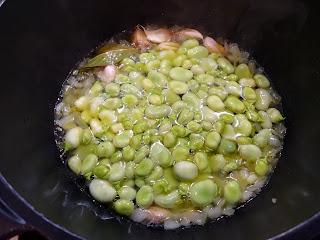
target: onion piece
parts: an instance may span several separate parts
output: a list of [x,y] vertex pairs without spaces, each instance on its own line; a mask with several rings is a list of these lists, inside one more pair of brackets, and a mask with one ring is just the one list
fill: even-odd
[[150,48],[152,44],[150,43],[152,42],[148,41],[147,37],[144,31],[141,26],[136,26],[136,27],[133,33],[132,38],[132,42],[134,46],[140,48],[144,50]]
[[173,37],[175,41],[183,41],[192,38],[196,39],[203,40],[203,35],[198,31],[194,29],[187,28],[179,31],[175,32]]
[[104,68],[102,71],[98,71],[96,74],[101,80],[105,85],[111,82],[115,79],[116,73],[116,67],[113,65],[109,65],[105,67]]
[[155,43],[159,43],[166,42],[171,40],[172,33],[169,29],[163,28],[161,28],[153,30],[149,30],[145,28],[143,28],[145,34],[147,39],[152,42]]
[[159,223],[163,222],[163,221],[171,216],[171,212],[164,208],[159,207],[155,206],[152,206],[147,210],[148,214],[147,220],[151,223]]
[[207,48],[208,48],[210,52],[212,52],[224,54],[225,52],[225,50],[223,46],[216,42],[213,38],[209,37],[205,37],[203,41],[203,45]]

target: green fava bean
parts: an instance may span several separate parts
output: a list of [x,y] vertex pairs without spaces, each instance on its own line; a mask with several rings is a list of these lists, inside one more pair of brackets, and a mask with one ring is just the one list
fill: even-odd
[[221,99],[217,96],[213,95],[207,98],[207,103],[208,107],[214,111],[220,112],[224,110],[225,106]]
[[163,176],[163,171],[162,167],[158,166],[156,166],[148,177],[146,178],[146,182],[148,183],[152,183],[159,179]]
[[169,148],[175,146],[176,142],[176,138],[174,134],[170,132],[168,134],[167,132],[164,136],[163,141],[164,146],[169,147]]
[[211,180],[207,179],[208,180],[201,181],[196,183],[191,186],[190,191],[190,198],[193,203],[194,204],[198,206],[206,206],[212,203],[216,197],[218,192],[218,188],[216,184]]
[[168,149],[161,144],[156,142],[156,143],[153,144],[150,151],[150,158],[154,161],[158,163],[159,163],[160,166],[164,167],[168,167],[172,165],[173,164],[173,160],[170,153]]
[[242,193],[239,185],[238,182],[234,181],[230,181],[226,183],[223,190],[224,194],[224,199],[225,197],[226,201],[232,204],[236,203],[241,200]]
[[201,171],[205,170],[208,166],[208,163],[207,154],[203,152],[198,152],[194,155],[193,160],[197,166],[200,171]]
[[98,201],[103,203],[110,202],[115,198],[117,193],[113,186],[107,181],[106,180],[94,179],[93,179],[89,185],[89,189],[90,193],[93,197],[95,199]]
[[136,196],[136,190],[134,188],[127,186],[123,186],[118,190],[118,194],[121,199],[132,200],[134,200]]
[[228,96],[224,103],[226,107],[227,108],[231,111],[237,113],[243,113],[245,110],[245,106],[241,100],[234,96]]
[[178,123],[182,125],[186,125],[188,123],[192,120],[193,120],[194,116],[194,113],[191,111],[187,109],[183,109],[179,115],[177,121]]
[[129,216],[133,213],[134,209],[134,203],[132,201],[125,199],[119,199],[114,203],[114,207],[116,211],[117,212],[122,215]]
[[81,173],[84,174],[85,174],[91,171],[96,165],[98,161],[98,157],[94,154],[90,154],[85,157],[85,158],[82,162],[81,169]]
[[267,114],[268,114],[270,119],[273,123],[277,123],[283,120],[284,120],[284,119],[279,110],[275,108],[270,108],[267,110]]
[[181,47],[184,48],[190,49],[194,47],[199,46],[199,41],[196,39],[187,39],[189,40],[185,40],[182,44]]
[[268,144],[269,139],[271,135],[271,130],[269,129],[263,129],[259,131],[253,138],[253,143],[259,147],[262,148],[266,147]]
[[113,164],[110,169],[109,176],[109,181],[114,182],[122,180],[125,176],[126,163],[120,161]]
[[110,142],[102,142],[98,144],[96,151],[97,156],[100,157],[111,157],[111,155],[115,152],[115,148],[113,144]]
[[183,180],[191,180],[198,176],[198,167],[194,163],[187,161],[182,161],[178,162],[174,165],[173,170],[177,177],[178,177]]
[[129,131],[125,131],[117,135],[113,138],[113,143],[115,147],[119,148],[123,148],[129,145],[130,141],[131,136],[132,138],[132,133]]
[[163,74],[159,72],[158,72],[155,70],[151,70],[148,74],[148,79],[150,79],[157,87],[161,87],[162,88],[166,86],[167,84],[167,77]]
[[243,98],[251,102],[255,102],[256,100],[256,94],[253,88],[248,87],[244,87],[242,91]]
[[175,67],[170,70],[169,75],[173,80],[179,81],[186,82],[192,79],[193,75],[193,73],[189,70],[185,69],[181,67]]
[[232,64],[225,58],[219,58],[218,57],[217,62],[219,66],[225,73],[230,74],[234,72],[234,68]]
[[210,88],[208,93],[210,94],[208,95],[215,95],[217,96],[223,101],[227,98],[228,94],[223,86],[214,86]]
[[179,161],[186,160],[189,154],[189,149],[183,146],[177,146],[172,152],[172,156],[174,160]]
[[258,175],[262,176],[266,175],[269,169],[268,163],[264,160],[258,160],[256,163],[255,167],[255,171]]
[[223,155],[221,154],[217,154],[212,156],[209,158],[209,163],[210,167],[213,172],[218,172],[223,169],[226,163],[226,161]]
[[208,133],[205,139],[205,145],[209,148],[215,150],[218,146],[220,142],[221,138],[220,134],[214,131]]
[[96,166],[93,170],[93,174],[98,178],[106,178],[108,174],[110,169],[106,166],[104,164],[100,164]]
[[169,81],[169,86],[171,90],[177,94],[185,94],[188,90],[188,85],[186,83],[179,81],[171,81],[170,83]]
[[228,155],[234,153],[237,149],[237,147],[236,143],[230,140],[223,138],[222,137],[220,144],[218,148],[218,153],[225,155]]
[[214,59],[210,58],[202,58],[200,61],[200,65],[202,69],[203,69],[207,72],[209,72],[216,69],[218,66],[217,62]]
[[154,200],[156,204],[160,206],[161,207],[165,208],[169,208],[169,209],[174,207],[177,202],[179,202],[180,198],[179,191],[177,190],[174,191],[168,194],[161,194],[156,196]]
[[251,144],[247,144],[249,145],[241,145],[239,148],[240,156],[245,160],[250,161],[254,161],[260,158],[262,154],[260,148],[255,145]]
[[267,90],[260,88],[258,89],[256,89],[256,91],[257,99],[255,103],[255,107],[259,110],[260,110],[264,111],[268,109],[270,104],[272,100],[272,98],[270,94]]
[[67,163],[69,167],[74,173],[79,174],[81,170],[81,160],[79,156],[77,155],[76,155],[69,158]]
[[135,173],[136,175],[141,177],[146,176],[150,174],[154,167],[154,164],[152,160],[147,158],[145,159],[144,159],[137,165],[135,169]]
[[270,87],[270,83],[268,79],[267,79],[265,75],[261,74],[257,74],[254,76],[254,80],[255,80],[258,87],[263,88],[268,88]]
[[187,54],[189,58],[203,58],[207,57],[209,52],[208,53],[208,49],[202,46],[197,46],[195,47],[194,47],[188,50]]
[[248,65],[242,63],[237,66],[235,70],[235,74],[240,78],[238,79],[245,78],[251,78],[252,76],[252,75],[248,66]]
[[148,106],[145,110],[145,114],[148,118],[153,119],[159,119],[165,117],[166,117],[170,114],[171,110],[171,107],[167,105],[161,105],[159,106]]
[[148,208],[152,204],[154,200],[154,196],[152,187],[145,185],[146,186],[142,186],[138,191],[136,195],[136,202],[139,207]]

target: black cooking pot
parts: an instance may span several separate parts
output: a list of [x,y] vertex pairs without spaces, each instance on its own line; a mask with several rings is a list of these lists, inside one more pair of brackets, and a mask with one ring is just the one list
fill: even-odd
[[[317,3],[294,0],[271,0],[267,1],[247,0],[215,0],[211,1],[171,0],[152,1],[60,0],[49,1],[43,0],[23,1],[9,0],[0,7],[0,76],[1,80],[0,109],[1,142],[0,155],[0,169],[3,176],[0,180],[0,238],[18,231],[35,230],[52,239],[76,239],[80,238],[95,239],[220,239],[311,239],[320,233],[320,190],[319,132],[320,86],[320,40],[319,29],[320,17]],[[150,228],[134,223],[127,219],[115,218],[112,212],[92,201],[86,193],[79,190],[73,179],[73,175],[61,162],[54,142],[53,109],[63,81],[77,62],[102,41],[123,30],[132,28],[137,24],[148,24],[191,26],[211,34],[238,43],[252,55],[265,69],[282,97],[287,134],[281,159],[267,187],[253,200],[231,217],[208,223],[204,226],[172,231]]]

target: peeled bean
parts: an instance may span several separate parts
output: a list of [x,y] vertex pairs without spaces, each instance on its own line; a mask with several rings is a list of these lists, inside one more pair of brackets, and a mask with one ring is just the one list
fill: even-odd
[[135,177],[134,176],[135,163],[131,161],[127,163],[125,169],[125,175],[127,179],[131,179]]
[[189,154],[189,149],[187,147],[183,146],[177,146],[176,148],[175,146],[175,150],[174,148],[172,152],[171,155],[172,153],[172,158],[177,161],[179,161],[186,160]]
[[224,197],[226,200],[228,202],[232,204],[236,203],[236,202],[240,201],[242,194],[242,192],[239,185],[236,181],[233,180],[228,182],[227,183],[224,187]]
[[134,204],[131,200],[123,199],[118,199],[114,204],[114,209],[120,214],[124,215],[129,216],[133,213],[134,209]]
[[242,91],[243,98],[249,101],[254,102],[255,102],[257,97],[256,94],[256,93],[253,88],[248,87],[244,87]]
[[166,86],[167,84],[168,79],[167,78],[164,74],[161,73],[156,71],[157,70],[153,70],[148,73],[148,79],[150,79],[157,87],[161,87],[162,88]]
[[118,190],[118,194],[121,199],[132,200],[134,200],[136,196],[136,190],[134,188],[127,186],[123,186]]
[[73,155],[75,156],[70,157],[67,162],[69,167],[74,173],[79,174],[81,170],[81,160],[79,156],[77,155]]
[[255,106],[258,110],[262,110],[264,111],[268,109],[270,104],[272,100],[272,98],[270,94],[267,90],[260,88],[258,89],[256,89],[256,93],[257,99],[255,105]]
[[188,57],[193,58],[202,58],[207,57],[209,52],[208,53],[208,49],[202,46],[197,46],[195,47],[194,47],[190,49],[189,49],[187,53]]
[[202,69],[203,69],[207,72],[212,71],[210,70],[215,70],[218,66],[217,62],[214,59],[210,58],[202,58],[200,61],[200,65]]
[[242,63],[237,66],[235,70],[235,74],[240,78],[238,79],[245,78],[251,78],[252,76],[252,75],[249,68],[247,64]]
[[146,176],[146,182],[149,183],[155,182],[156,180],[160,179],[163,175],[163,171],[162,167],[158,166],[155,166],[155,167],[151,173],[147,178]]
[[194,113],[191,111],[187,109],[183,109],[179,115],[177,121],[179,124],[184,125],[185,125],[192,120],[193,120],[194,116]]
[[271,130],[269,129],[263,129],[259,131],[253,138],[253,143],[261,148],[263,148],[267,146],[268,144],[269,139],[271,135]]
[[161,118],[166,117],[170,114],[172,108],[167,105],[161,105],[159,106],[150,106],[146,107],[145,112],[145,114],[148,118],[153,119],[157,119]]
[[261,125],[261,127],[265,129],[269,129],[272,128],[272,122],[269,116],[266,112],[262,111],[259,111],[258,113],[262,120]]
[[193,73],[191,71],[181,67],[176,67],[171,69],[169,74],[172,79],[178,81],[186,82],[190,80],[193,76]]
[[84,174],[85,174],[91,171],[96,165],[98,161],[98,157],[94,154],[88,154],[83,160],[81,166],[81,173]]
[[249,78],[242,78],[239,80],[239,84],[243,87],[250,87],[252,88],[256,86],[256,84],[254,80],[255,79]]
[[238,97],[232,96],[228,96],[224,103],[225,103],[226,108],[227,108],[231,111],[237,113],[243,113],[245,110],[245,106],[242,101],[237,98]]
[[207,154],[204,152],[198,152],[194,155],[193,160],[197,166],[200,171],[202,171],[208,167],[208,163]]
[[167,208],[173,208],[178,201],[180,200],[180,196],[178,190],[176,190],[168,194],[161,194],[156,196],[154,200],[156,204],[160,206],[160,207]]
[[179,81],[171,81],[170,83],[169,81],[169,86],[171,90],[177,94],[185,94],[188,90],[188,85],[186,83]]
[[117,135],[113,138],[113,143],[115,147],[119,148],[123,148],[129,145],[130,141],[131,136],[132,138],[132,133],[129,131],[125,131]]
[[195,110],[196,110],[200,109],[201,105],[201,101],[196,95],[191,92],[189,92],[187,93],[182,96],[182,100],[190,106]]
[[209,163],[210,167],[213,172],[217,172],[221,171],[224,167],[226,163],[226,161],[223,155],[221,154],[216,154],[212,156],[209,159]]
[[158,163],[159,163],[160,166],[164,167],[168,167],[172,165],[173,164],[173,160],[171,155],[168,149],[161,144],[159,143],[154,143],[151,148],[150,151],[150,158],[154,161]]
[[228,94],[224,87],[222,86],[215,86],[210,88],[208,93],[210,94],[208,95],[215,95],[219,97],[220,99],[224,101],[228,95]]
[[270,83],[268,79],[267,79],[265,75],[261,74],[257,74],[254,76],[254,80],[255,80],[258,87],[263,88],[268,88],[270,87]]
[[205,106],[204,107],[203,106],[201,110],[202,116],[204,121],[209,121],[207,122],[213,123],[217,121],[218,117],[216,113],[216,112]]
[[218,146],[220,142],[221,138],[220,134],[214,131],[210,132],[206,135],[205,141],[205,145],[209,148],[213,150],[215,150]]
[[220,142],[220,144],[218,148],[218,153],[225,155],[228,155],[234,153],[237,149],[236,143],[233,141],[223,138],[222,138]]
[[142,186],[138,191],[136,197],[136,202],[139,207],[147,208],[150,207],[154,200],[154,196],[152,187],[145,185],[146,186]]
[[268,163],[264,160],[258,160],[256,163],[255,167],[255,171],[258,175],[262,176],[266,175],[267,171],[268,173],[269,168]]
[[208,180],[201,181],[196,183],[191,186],[190,191],[190,198],[193,203],[194,204],[198,206],[206,206],[213,202],[216,197],[218,192],[218,188],[216,184],[211,180],[207,179]]
[[241,87],[238,83],[233,81],[228,81],[230,82],[227,82],[225,86],[225,90],[226,90],[228,94],[238,97],[241,96]]
[[107,202],[111,202],[116,196],[116,191],[113,187],[108,181],[104,180],[97,179],[93,179],[89,185],[89,189],[90,193],[93,197],[95,199],[100,202],[106,203]]
[[221,99],[217,96],[213,95],[207,98],[207,104],[209,107],[210,108],[214,111],[215,111],[219,112],[224,110],[225,106]]
[[173,168],[175,174],[180,178],[184,180],[191,180],[198,176],[198,170],[197,166],[193,163],[188,161],[180,161],[175,164]]
[[277,123],[283,120],[284,120],[284,119],[279,110],[275,108],[270,108],[267,110],[267,114],[268,114],[270,119],[273,123]]
[[218,57],[217,62],[219,66],[225,73],[230,74],[234,72],[234,68],[232,64],[225,58],[219,58]]
[[136,167],[135,170],[135,174],[138,176],[142,177],[146,176],[150,174],[154,167],[154,164],[152,160],[147,158],[143,159]]
[[255,145],[251,144],[247,144],[249,145],[240,145],[239,148],[240,156],[245,160],[250,161],[254,161],[258,159],[262,156],[262,152],[261,152],[260,148]]
[[97,148],[96,153],[98,156],[99,157],[111,157],[111,156],[115,151],[115,149],[112,143],[110,142],[102,142],[98,144]]
[[125,172],[126,164],[124,162],[120,161],[113,164],[110,169],[109,176],[109,181],[114,182],[121,180],[125,177]]

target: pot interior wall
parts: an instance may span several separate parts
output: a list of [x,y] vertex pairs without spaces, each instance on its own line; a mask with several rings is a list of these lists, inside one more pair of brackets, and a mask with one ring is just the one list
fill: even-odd
[[[320,181],[318,152],[319,126],[318,122],[320,102],[319,91],[320,54],[318,24],[320,19],[316,7],[306,2],[291,0],[251,1],[247,0],[187,1],[183,0],[143,1],[106,1],[64,0],[48,1],[7,1],[0,9],[1,34],[0,43],[0,57],[2,92],[0,96],[1,116],[0,121],[2,128],[1,132],[0,165],[1,172],[17,191],[39,211],[52,221],[81,236],[91,239],[129,239],[209,239],[213,237],[221,239],[262,239],[274,236],[313,216],[320,209],[320,193],[317,186]],[[288,131],[282,156],[278,166],[269,184],[258,197],[236,212],[235,216],[221,220],[216,223],[209,223],[202,227],[195,227],[181,231],[165,231],[145,227],[126,220],[108,219],[113,216],[103,207],[95,203],[84,193],[78,190],[72,179],[72,174],[61,164],[55,146],[53,132],[53,107],[59,93],[61,84],[75,64],[100,42],[125,29],[130,29],[137,24],[191,25],[212,34],[212,36],[225,38],[238,43],[252,55],[266,70],[283,99],[283,104]],[[272,203],[271,198],[277,198],[276,204]]]

